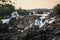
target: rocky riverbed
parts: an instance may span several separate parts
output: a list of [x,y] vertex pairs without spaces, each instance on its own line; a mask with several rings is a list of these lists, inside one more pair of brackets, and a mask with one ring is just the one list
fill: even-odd
[[[40,26],[34,26],[31,28],[27,29],[22,32],[17,30],[18,28],[17,29],[14,25],[10,25],[15,27],[12,27],[12,29],[8,29],[9,27],[9,25],[5,24],[3,26],[0,22],[0,40],[60,40],[60,16],[56,16],[55,19],[55,21],[54,22],[50,24],[46,23],[46,25],[45,25],[41,28],[38,27]],[[17,23],[16,21],[15,23]],[[19,30],[20,30],[21,29],[19,29]]]

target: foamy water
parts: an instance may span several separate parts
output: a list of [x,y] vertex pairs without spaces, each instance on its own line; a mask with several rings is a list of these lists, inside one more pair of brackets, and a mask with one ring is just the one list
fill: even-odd
[[[45,20],[44,19],[46,18],[42,19],[44,17],[39,18],[41,19],[36,19],[34,25],[40,26],[39,27],[39,28],[43,27],[46,23],[50,24],[54,22],[55,20],[56,19],[52,18],[49,20],[50,19]],[[44,20],[44,23],[43,21]]]

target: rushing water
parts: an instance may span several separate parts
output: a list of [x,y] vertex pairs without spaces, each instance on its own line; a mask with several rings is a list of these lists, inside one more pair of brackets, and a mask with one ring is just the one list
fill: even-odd
[[[24,30],[29,29],[27,28],[32,27],[33,23],[35,23],[33,24],[39,26],[39,28],[43,27],[46,23],[49,23],[50,24],[56,20],[54,18],[50,18],[50,21],[49,19],[45,19],[46,17],[45,16],[49,16],[48,15],[49,13],[45,14],[43,14],[44,16],[41,16],[39,19],[33,20],[35,21],[31,23],[29,26],[25,27],[25,29]],[[3,24],[5,23],[9,23],[10,19],[16,17],[17,20],[19,16],[16,12],[14,12],[10,15],[13,15],[11,17],[7,19],[3,19],[1,20]],[[18,30],[19,31],[23,32],[23,30]]]
[[1,19],[1,20],[3,24],[6,23],[8,24],[11,19],[12,18],[16,18],[16,20],[18,20],[19,14],[16,12],[14,12],[12,13],[10,19],[7,15],[5,18]]
[[40,26],[39,27],[39,28],[43,27],[46,23],[50,24],[54,22],[56,20],[53,18],[47,19],[46,20],[44,16],[40,17],[40,18],[35,20],[34,25]]

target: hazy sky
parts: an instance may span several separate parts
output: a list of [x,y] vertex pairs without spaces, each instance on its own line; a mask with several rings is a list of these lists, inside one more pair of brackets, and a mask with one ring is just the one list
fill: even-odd
[[17,9],[18,8],[20,7],[24,9],[28,9],[39,8],[51,8],[58,4],[60,4],[60,0],[16,0],[16,4],[15,4]]

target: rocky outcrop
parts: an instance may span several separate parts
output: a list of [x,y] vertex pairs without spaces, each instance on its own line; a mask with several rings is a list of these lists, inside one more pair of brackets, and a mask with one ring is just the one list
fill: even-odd
[[[23,32],[18,31],[19,28],[16,27],[17,23],[20,21],[17,22],[17,21],[13,21],[14,23],[13,23],[14,25],[11,24],[9,25],[7,24],[2,25],[0,22],[0,25],[1,27],[0,28],[2,28],[2,29],[0,29],[0,40],[60,40],[60,17],[58,16],[55,17],[55,21],[53,23],[49,24],[47,23],[42,28],[39,28],[39,26],[34,26],[31,28],[24,30]],[[8,29],[11,25],[12,29]],[[12,22],[11,20],[10,22]],[[3,30],[2,32],[1,30]],[[3,27],[3,28],[2,27]]]

